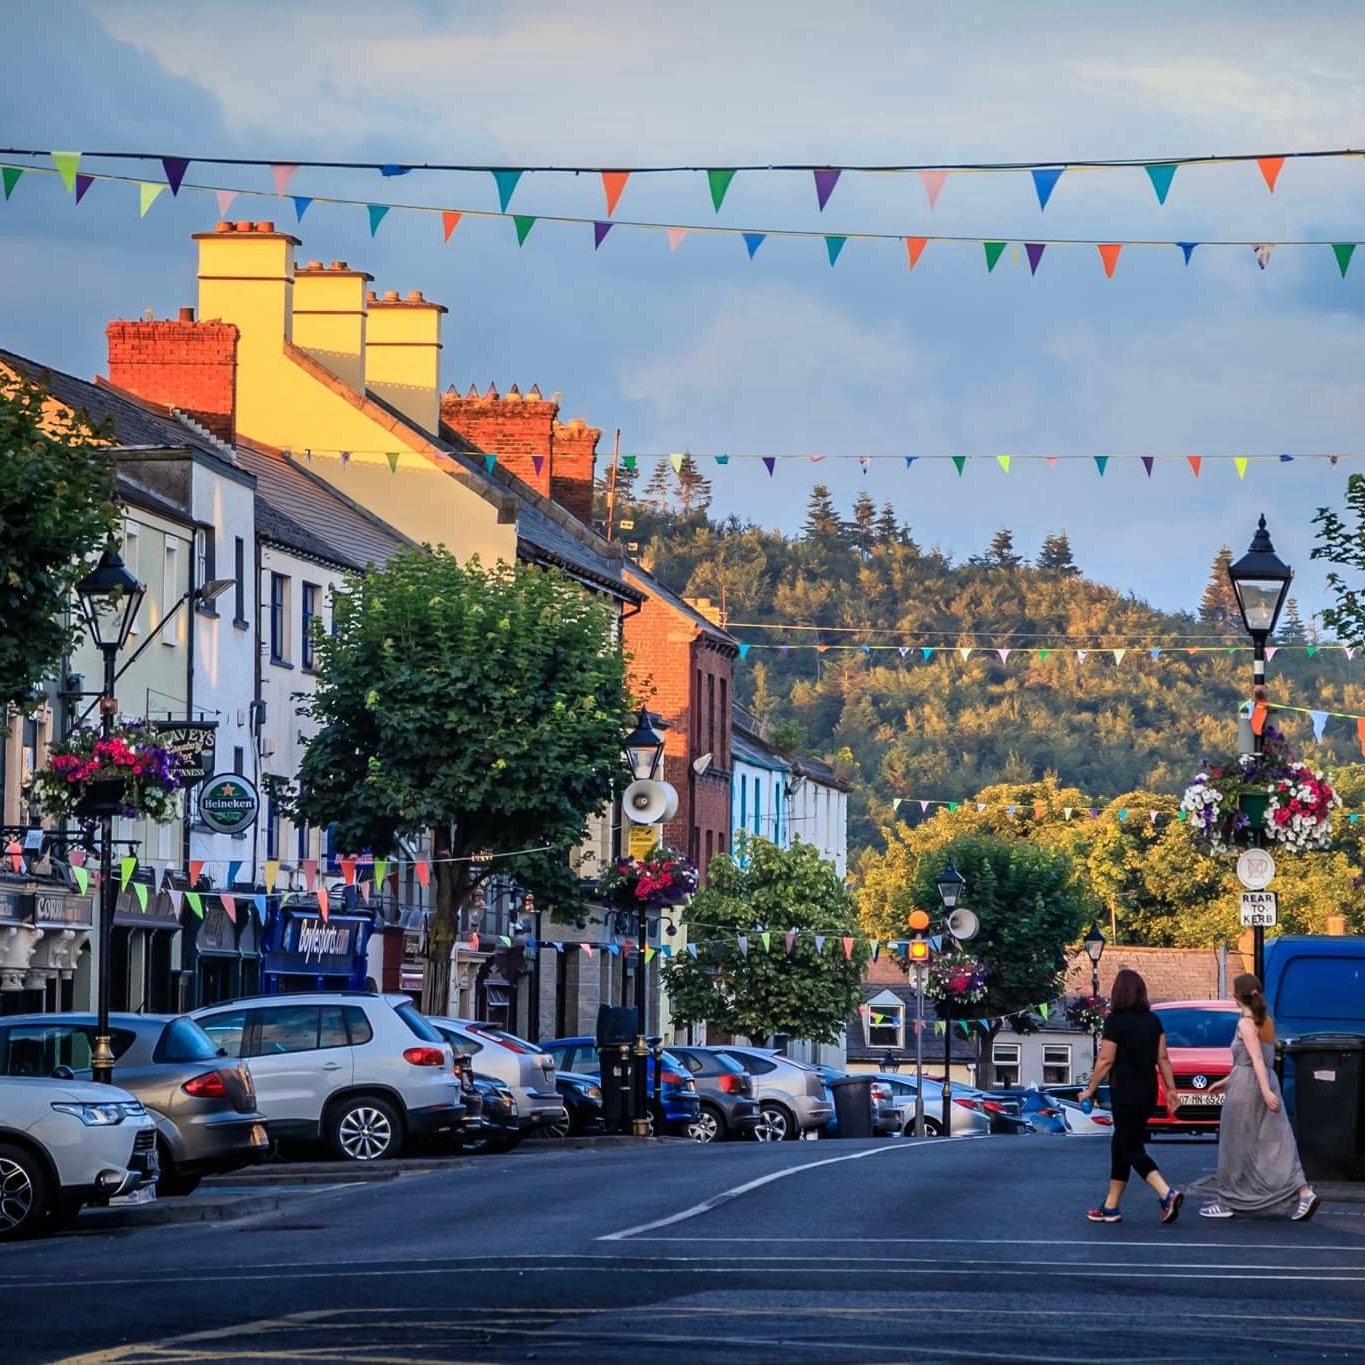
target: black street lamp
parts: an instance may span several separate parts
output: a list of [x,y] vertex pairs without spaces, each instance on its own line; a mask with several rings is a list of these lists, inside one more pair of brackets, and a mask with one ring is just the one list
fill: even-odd
[[[1268,532],[1265,518],[1262,514],[1248,552],[1229,567],[1228,572],[1246,630],[1253,643],[1253,703],[1266,701],[1265,673],[1266,643],[1276,626],[1293,577],[1293,570],[1278,557]],[[1253,970],[1259,979],[1264,979],[1264,927],[1257,924],[1254,928]],[[1253,754],[1263,753],[1263,735],[1253,726]],[[1258,827],[1254,832],[1256,846],[1260,846],[1262,835]]]
[[[1099,966],[1107,941],[1096,921],[1092,921],[1091,926],[1083,941],[1084,948],[1091,962],[1091,991],[1092,999],[1099,999]],[[1092,1029],[1092,1068],[1097,1063],[1099,1040],[1098,1030]]]
[[[951,1060],[952,1038],[951,1004],[950,997],[945,994],[941,1005],[945,1026],[945,1064],[942,1094],[942,1130],[945,1137],[951,1137]],[[936,879],[936,885],[943,907],[950,915],[957,908],[965,887],[965,880],[951,859],[947,867]]]
[[[101,731],[106,738],[112,732],[117,703],[115,695],[117,653],[126,645],[146,588],[126,567],[110,538],[96,567],[76,584],[76,593],[88,633],[103,655],[103,688],[100,699]],[[111,1045],[109,1018],[112,933],[116,896],[112,867],[112,815],[101,815],[99,955],[97,986],[97,1032],[91,1057],[92,1081],[112,1085],[114,1061]]]
[[965,880],[956,868],[952,861],[936,880],[936,885],[944,908],[951,913],[957,906],[965,885]]
[[628,765],[635,781],[650,781],[656,777],[662,758],[665,745],[664,735],[655,727],[660,719],[642,707],[637,716],[636,727],[624,740],[623,747]]

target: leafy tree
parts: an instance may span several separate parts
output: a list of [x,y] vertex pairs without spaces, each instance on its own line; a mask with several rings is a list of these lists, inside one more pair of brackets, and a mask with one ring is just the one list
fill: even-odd
[[1239,628],[1240,615],[1235,592],[1228,574],[1233,557],[1229,546],[1222,546],[1216,555],[1210,573],[1210,578],[1202,596],[1199,608],[1199,617],[1202,622],[1218,630],[1235,630]]
[[[561,574],[525,566],[484,568],[476,561],[461,565],[444,550],[412,549],[334,593],[332,634],[317,635],[318,691],[303,707],[321,726],[305,752],[293,809],[312,826],[335,825],[342,846],[387,856],[400,836],[432,830],[435,912],[429,934],[423,1004],[429,1012],[447,1009],[451,952],[461,909],[479,882],[495,871],[512,876],[553,912],[573,908],[579,895],[567,858],[586,833],[587,818],[609,800],[628,717],[624,664],[612,641],[611,613]],[[521,849],[545,850],[488,864],[477,855]]]
[[1050,534],[1044,539],[1036,564],[1040,570],[1054,572],[1069,576],[1079,576],[1080,571],[1075,563],[1067,533],[1062,531],[1057,533]]
[[1286,600],[1283,618],[1278,627],[1276,634],[1278,643],[1289,646],[1309,644],[1308,633],[1304,625],[1296,598],[1291,595]]
[[877,514],[875,503],[866,490],[861,490],[855,502],[852,519],[848,528],[849,538],[857,552],[864,558],[868,557],[877,542],[877,530],[876,526]]
[[884,546],[890,546],[901,542],[903,530],[898,524],[894,509],[890,502],[885,502],[877,516],[875,532],[876,544]]
[[809,500],[803,534],[807,541],[828,544],[841,544],[844,538],[843,528],[828,487],[818,484],[813,487]]
[[84,413],[73,413],[53,403],[43,386],[0,370],[0,604],[0,734],[4,734],[7,712],[31,704],[43,679],[51,674],[74,643],[76,629],[68,613],[73,587],[89,567],[88,560],[118,526],[120,512],[114,501],[114,465],[105,448],[111,441],[110,431],[93,425]]
[[[1335,598],[1335,604],[1323,610],[1321,616],[1324,627],[1335,632],[1340,641],[1357,646],[1365,645],[1365,568],[1365,475],[1353,474],[1348,479],[1345,499],[1346,513],[1344,517],[1328,507],[1320,508],[1313,520],[1318,529],[1318,541],[1311,553],[1312,559],[1325,561],[1335,566],[1326,576]],[[1349,578],[1336,570],[1350,570]]]
[[[737,845],[734,856],[719,854],[709,864],[708,885],[696,894],[683,912],[689,942],[698,947],[698,957],[683,953],[664,964],[662,978],[676,1018],[683,1023],[705,1022],[711,1029],[761,1042],[778,1033],[819,1042],[832,1042],[862,998],[860,984],[867,953],[857,936],[857,915],[853,900],[831,863],[822,859],[813,845],[799,842],[785,850],[762,838],[750,838]],[[799,934],[788,954],[784,936],[789,928],[812,931]],[[822,951],[817,949],[812,934],[826,935]],[[851,956],[846,953],[843,939],[853,939]]]

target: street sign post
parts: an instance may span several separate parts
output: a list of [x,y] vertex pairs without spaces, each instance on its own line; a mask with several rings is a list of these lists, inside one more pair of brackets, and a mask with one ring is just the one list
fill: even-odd
[[1240,897],[1240,922],[1243,927],[1271,928],[1277,925],[1277,893],[1265,890],[1244,890]]
[[1269,886],[1274,877],[1276,869],[1273,858],[1269,852],[1263,849],[1247,849],[1237,858],[1236,873],[1241,886],[1249,891],[1261,891]]

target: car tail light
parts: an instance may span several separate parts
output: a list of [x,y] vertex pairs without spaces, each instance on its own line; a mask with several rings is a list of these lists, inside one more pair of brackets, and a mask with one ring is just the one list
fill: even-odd
[[986,1112],[999,1115],[1007,1115],[1008,1111],[1004,1105],[996,1101],[988,1101],[982,1101],[980,1107]]
[[405,1049],[402,1055],[405,1061],[414,1066],[427,1067],[444,1067],[445,1057],[444,1050],[438,1047],[430,1046],[418,1046]]
[[1093,1122],[1102,1126],[1112,1126],[1113,1121],[1111,1116],[1107,1115],[1094,1114],[1090,1116]]
[[502,1037],[495,1037],[493,1040],[503,1047],[512,1052],[519,1055],[527,1055],[529,1050]]
[[228,1093],[226,1084],[221,1073],[215,1070],[194,1077],[184,1083],[181,1088],[185,1093],[198,1098],[226,1098]]
[[1040,1116],[1052,1118],[1060,1115],[1062,1111],[1058,1109],[1049,1107],[1039,1108],[1037,1112]]
[[976,1112],[981,1112],[984,1107],[981,1102],[974,1099],[966,1098],[955,1098],[954,1103],[966,1109]]
[[662,1073],[662,1080],[664,1084],[682,1087],[688,1079],[676,1071],[669,1069],[665,1069]]
[[746,1087],[742,1078],[732,1073],[723,1073],[719,1078],[719,1087],[726,1094],[745,1094]]

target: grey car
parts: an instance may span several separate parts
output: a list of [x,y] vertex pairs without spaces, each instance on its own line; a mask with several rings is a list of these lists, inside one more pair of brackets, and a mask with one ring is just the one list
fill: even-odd
[[471,1059],[475,1072],[498,1080],[512,1092],[516,1102],[519,1126],[523,1132],[567,1122],[568,1112],[557,1088],[555,1059],[542,1049],[494,1025],[441,1017],[431,1017],[426,1020],[458,1053]]
[[754,1093],[754,1080],[738,1062],[721,1053],[698,1047],[670,1044],[668,1052],[682,1062],[692,1076],[700,1102],[700,1115],[689,1127],[689,1135],[701,1143],[752,1136],[761,1121],[758,1102]]
[[[188,1195],[205,1175],[231,1171],[263,1158],[269,1150],[266,1116],[258,1108],[253,1081],[246,1068],[221,1050],[189,1016],[118,1014],[110,1015],[115,1083],[141,1101],[155,1120],[160,1168],[157,1190],[163,1196]],[[97,1021],[92,1014],[57,1013],[0,1017],[0,1075],[88,1079]]]
[[827,1096],[823,1079],[817,1071],[771,1050],[735,1044],[703,1048],[730,1057],[754,1079],[759,1106],[760,1122],[754,1130],[755,1139],[767,1141],[794,1140],[823,1127],[833,1115],[834,1109]]
[[[998,1101],[971,1086],[955,1083],[952,1088],[951,1136],[955,1137],[1026,1131],[1028,1126],[1018,1115],[1018,1106]],[[907,1136],[914,1136],[916,1087],[915,1077],[902,1074],[878,1074],[873,1078],[889,1095],[890,1103],[878,1105],[877,1128],[879,1132],[899,1132]],[[925,1130],[927,1136],[940,1136],[943,1131],[943,1087],[941,1082],[926,1078],[923,1085]]]

